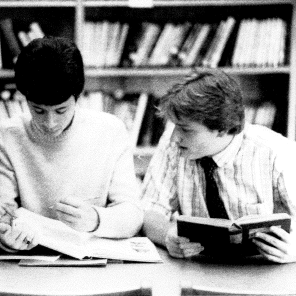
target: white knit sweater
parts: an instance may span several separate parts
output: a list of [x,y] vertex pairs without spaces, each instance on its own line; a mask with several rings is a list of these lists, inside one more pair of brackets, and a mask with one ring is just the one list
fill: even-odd
[[39,131],[31,120],[21,117],[15,118],[3,123],[0,128],[0,201],[14,200],[19,195],[22,207],[44,216],[56,219],[56,213],[49,207],[64,197],[70,197],[76,200],[91,199],[91,203],[95,205],[100,218],[100,224],[95,233],[102,237],[126,237],[133,236],[141,227],[143,215],[138,202],[139,190],[134,171],[132,152],[128,144],[128,136],[123,124],[116,117],[106,113],[97,113],[87,110],[76,108],[74,119],[71,126],[59,136],[51,137]]

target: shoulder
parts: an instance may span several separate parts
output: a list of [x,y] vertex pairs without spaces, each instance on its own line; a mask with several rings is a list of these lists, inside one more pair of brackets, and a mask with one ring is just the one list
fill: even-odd
[[95,129],[104,130],[108,130],[108,132],[112,132],[112,131],[116,132],[125,130],[125,127],[123,122],[118,118],[114,115],[104,112],[99,112],[88,109],[81,108],[77,108],[77,115],[81,123],[85,124],[85,125]]
[[257,150],[267,154],[276,157],[280,155],[287,157],[287,156],[296,155],[296,143],[281,134],[274,131],[268,128],[262,126],[256,125],[247,125],[244,131],[244,142],[247,147],[252,147],[253,150]]
[[18,137],[23,136],[26,130],[26,125],[28,124],[29,120],[29,119],[24,116],[17,116],[15,117],[6,119],[1,121],[0,124],[0,137],[3,141],[4,138],[11,137]]

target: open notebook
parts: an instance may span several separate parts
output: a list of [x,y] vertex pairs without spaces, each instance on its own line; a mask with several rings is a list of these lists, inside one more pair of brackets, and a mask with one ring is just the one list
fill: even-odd
[[27,224],[37,233],[39,240],[39,244],[48,248],[78,259],[88,258],[86,257],[112,259],[142,262],[162,262],[162,260],[158,253],[154,244],[147,237],[136,237],[125,239],[110,239],[100,238],[90,233],[79,232],[69,227],[65,224],[57,220],[51,219],[32,212],[24,208],[19,208],[17,211],[18,218],[16,218],[15,223],[23,223]]

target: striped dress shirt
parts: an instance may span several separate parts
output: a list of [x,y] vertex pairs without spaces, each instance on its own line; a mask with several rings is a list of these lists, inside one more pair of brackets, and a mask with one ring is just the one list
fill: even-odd
[[[265,127],[247,124],[242,132],[234,137],[232,141],[224,150],[212,157],[218,166],[214,176],[218,186],[220,195],[224,203],[227,212],[230,219],[236,219],[246,215],[267,214],[278,212],[285,212],[291,215],[293,220],[296,216],[296,143],[277,133]],[[150,163],[143,183],[142,200],[144,209],[156,211],[163,214],[170,220],[179,214],[192,216],[209,217],[205,199],[205,179],[203,170],[195,160],[190,160],[182,157],[181,152],[176,143],[171,141],[171,132],[167,131],[162,137]]]

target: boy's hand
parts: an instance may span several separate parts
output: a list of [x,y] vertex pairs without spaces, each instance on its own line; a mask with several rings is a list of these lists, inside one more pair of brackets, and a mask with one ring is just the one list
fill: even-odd
[[85,202],[81,201],[75,201],[67,199],[63,199],[58,202],[55,207],[56,212],[59,220],[76,230],[80,231],[89,232],[94,231],[98,227],[99,223],[99,217],[97,212],[92,206]]
[[38,244],[38,240],[36,235],[30,230],[28,226],[14,221],[13,222],[10,226],[10,224],[0,222],[0,240],[4,247],[8,247],[9,249],[18,250],[29,250],[33,248]]
[[272,261],[277,263],[281,263],[296,262],[296,239],[289,233],[279,227],[274,226],[270,227],[270,231],[273,235],[268,234],[259,232],[255,234],[253,241],[257,246],[259,251],[267,260]]
[[12,220],[17,217],[15,210],[17,209],[17,204],[13,202],[14,203],[1,203],[0,206],[0,223],[12,224]]
[[177,234],[177,227],[175,223],[168,231],[168,232],[165,239],[165,243],[169,253],[172,257],[181,258],[189,258],[197,255],[202,251],[204,250],[203,245],[202,247],[200,243],[195,243],[191,242],[188,238],[183,237],[179,237]]

